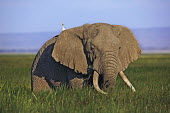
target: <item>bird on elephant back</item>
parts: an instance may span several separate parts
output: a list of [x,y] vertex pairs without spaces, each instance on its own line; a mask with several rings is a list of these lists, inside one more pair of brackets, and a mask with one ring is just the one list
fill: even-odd
[[32,65],[31,76],[31,86],[33,91],[36,92],[43,90],[49,90],[53,89],[54,90],[61,85],[65,84],[72,88],[81,88],[85,85],[92,84],[96,90],[104,94],[106,94],[107,89],[111,89],[115,88],[117,75],[120,75],[127,85],[134,91],[136,90],[125,75],[123,71],[127,68],[129,64],[137,59],[141,53],[141,49],[134,35],[131,30],[124,26],[118,25],[112,25],[104,23],[95,23],[93,24],[85,24],[81,26],[69,29],[64,30],[58,35],[47,41],[41,48],[37,54],[34,60]]

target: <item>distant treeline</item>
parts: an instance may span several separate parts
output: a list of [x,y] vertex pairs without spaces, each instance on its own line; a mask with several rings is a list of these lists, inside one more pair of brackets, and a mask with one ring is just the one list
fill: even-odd
[[[36,49],[0,49],[0,53],[37,53],[39,49],[38,48]],[[168,47],[167,49],[166,47],[162,48],[154,48],[150,47],[146,48],[147,47],[142,47],[142,50],[143,52],[148,51],[152,53],[153,51],[155,54],[155,51],[159,52],[163,51],[161,52],[167,51],[165,52],[170,52],[170,48]]]
[[10,50],[4,49],[0,49],[0,53],[37,53],[38,51],[38,49],[8,49]]

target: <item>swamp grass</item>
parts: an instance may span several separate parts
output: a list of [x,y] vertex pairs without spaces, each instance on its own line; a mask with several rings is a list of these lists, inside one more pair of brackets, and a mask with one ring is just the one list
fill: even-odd
[[129,65],[129,66],[125,73],[136,89],[135,93],[130,90],[130,89],[123,81],[118,75],[117,79],[117,83],[115,88],[113,91],[109,91],[108,95],[106,95],[99,93],[92,87],[86,87],[82,89],[77,89],[71,90],[64,86],[59,87],[56,92],[52,91],[40,92],[36,94],[32,93],[30,89],[30,75],[31,65],[35,55],[0,55],[0,113],[170,113],[170,54],[151,55],[147,54],[148,55],[141,55],[139,59],[133,63]]

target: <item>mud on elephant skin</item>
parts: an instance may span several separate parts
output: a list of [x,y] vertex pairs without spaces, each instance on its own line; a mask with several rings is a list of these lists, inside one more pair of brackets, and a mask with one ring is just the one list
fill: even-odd
[[[111,89],[115,87],[117,75],[119,74],[128,86],[132,88],[133,92],[135,89],[123,72],[127,67],[130,63],[137,59],[140,54],[141,54],[141,50],[137,41],[135,37],[131,31],[126,27],[118,25],[112,25],[104,23],[96,23],[94,24],[85,24],[82,26],[68,29],[60,33],[59,36],[53,38],[45,43],[37,54],[33,63],[31,76],[32,78],[32,87],[33,91],[36,91],[49,89],[53,89],[57,88],[61,84],[66,84],[72,87],[82,87],[84,83],[85,78],[87,78],[89,74],[89,69],[91,70],[93,77],[93,84],[96,90],[102,93],[107,94],[100,89]],[[101,79],[99,83],[99,78]]]

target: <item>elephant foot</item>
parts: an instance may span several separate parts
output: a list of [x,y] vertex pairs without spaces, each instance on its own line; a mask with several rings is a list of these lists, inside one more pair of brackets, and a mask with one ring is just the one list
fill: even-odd
[[33,92],[36,92],[34,93],[41,91],[46,91],[49,90],[47,91],[51,90],[51,89],[49,85],[43,76],[42,78],[34,75],[32,75],[32,88]]

